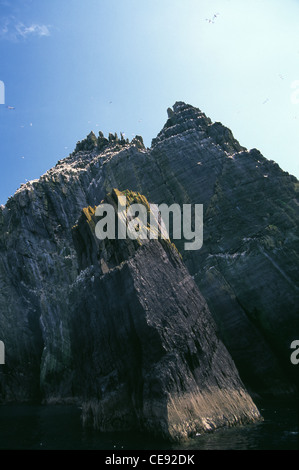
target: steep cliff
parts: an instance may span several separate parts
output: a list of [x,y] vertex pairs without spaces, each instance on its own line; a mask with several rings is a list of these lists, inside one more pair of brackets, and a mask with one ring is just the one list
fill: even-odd
[[293,393],[295,385],[295,369],[289,361],[290,343],[298,337],[299,274],[298,226],[299,222],[298,197],[299,184],[296,178],[284,172],[273,162],[267,160],[256,150],[246,151],[234,138],[231,132],[220,123],[213,123],[199,110],[178,101],[168,113],[169,118],[149,150],[145,148],[141,137],[137,136],[131,143],[112,134],[107,139],[100,133],[99,138],[92,134],[78,144],[74,153],[60,162],[38,180],[24,184],[0,211],[0,339],[5,343],[6,365],[0,367],[0,396],[2,401],[42,399],[51,400],[77,397],[74,388],[74,371],[70,319],[72,308],[70,301],[80,262],[72,236],[72,228],[77,222],[83,208],[94,207],[114,188],[133,190],[145,195],[152,203],[204,204],[204,244],[200,251],[184,251],[183,241],[174,240],[189,271],[204,297],[219,329],[221,337],[234,360],[243,381],[254,393],[276,395]]
[[[91,425],[103,431],[141,429],[171,440],[180,441],[196,434],[222,427],[249,423],[260,419],[259,413],[240,380],[235,366],[229,354],[217,335],[217,329],[206,304],[197,287],[184,265],[174,245],[165,240],[98,240],[95,235],[96,218],[93,209],[84,211],[73,234],[80,262],[80,273],[73,286],[71,295],[70,328],[74,373],[73,388],[83,401],[83,420],[85,425]],[[128,203],[149,204],[140,195],[130,192],[127,196]],[[104,200],[117,209],[117,197],[120,193],[114,191]]]

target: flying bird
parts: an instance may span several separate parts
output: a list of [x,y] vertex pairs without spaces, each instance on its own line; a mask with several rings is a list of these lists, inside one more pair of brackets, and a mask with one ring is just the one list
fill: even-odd
[[219,13],[215,13],[217,14],[214,14],[212,19],[207,19],[206,17],[206,21],[210,22],[208,23],[213,23],[213,24],[215,23],[215,19],[219,16]]
[[11,106],[7,106],[7,109],[11,110],[15,110],[15,107]]

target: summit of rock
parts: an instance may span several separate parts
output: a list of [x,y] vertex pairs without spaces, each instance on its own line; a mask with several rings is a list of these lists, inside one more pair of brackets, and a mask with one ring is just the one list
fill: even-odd
[[237,152],[243,150],[245,150],[234,137],[230,130],[219,122],[214,123],[199,109],[180,101],[175,103],[172,109],[168,108],[167,112],[168,116],[168,120],[159,134],[152,142],[152,148],[166,141],[176,138],[184,138],[188,135],[194,133],[209,145],[219,145],[224,150],[228,152]]

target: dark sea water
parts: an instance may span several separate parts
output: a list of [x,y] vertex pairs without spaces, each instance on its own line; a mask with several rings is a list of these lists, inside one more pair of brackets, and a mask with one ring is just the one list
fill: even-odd
[[19,405],[0,406],[0,450],[10,449],[69,450],[75,449],[92,450],[220,450],[267,450],[278,449],[299,450],[298,417],[298,406],[292,402],[268,401],[259,404],[259,408],[264,418],[263,422],[259,424],[222,430],[210,434],[199,436],[183,445],[174,445],[137,433],[117,433],[109,434],[83,430],[80,421],[80,409],[73,406],[41,406]]

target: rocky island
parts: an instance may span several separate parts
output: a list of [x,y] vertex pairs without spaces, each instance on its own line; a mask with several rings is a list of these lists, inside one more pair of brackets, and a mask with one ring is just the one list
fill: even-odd
[[[5,345],[5,365],[0,366],[0,402],[81,403],[83,423],[102,430],[141,429],[176,441],[220,427],[252,422],[261,418],[252,398],[259,396],[288,397],[297,392],[295,370],[290,361],[290,344],[298,337],[299,273],[298,227],[299,223],[298,180],[280,169],[277,164],[266,159],[255,149],[249,151],[240,145],[229,130],[220,123],[213,123],[199,109],[178,101],[168,112],[168,120],[148,150],[138,135],[130,142],[122,136],[91,133],[77,145],[74,152],[37,180],[26,183],[0,209],[0,339]],[[94,235],[95,219],[94,208],[103,200],[115,201],[116,188],[133,199],[156,204],[204,204],[204,240],[201,250],[186,251],[181,240],[118,241],[99,242]]]

